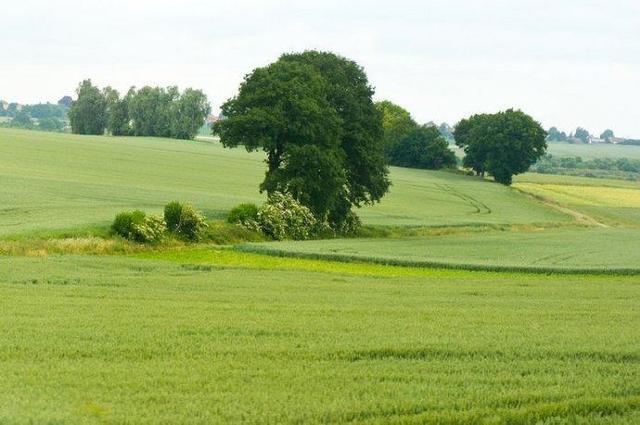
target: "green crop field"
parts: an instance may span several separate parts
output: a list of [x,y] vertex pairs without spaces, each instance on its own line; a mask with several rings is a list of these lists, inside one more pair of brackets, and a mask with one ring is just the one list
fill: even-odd
[[274,255],[286,255],[351,261],[356,260],[382,263],[477,269],[549,271],[592,271],[640,274],[640,232],[636,230],[620,229],[549,228],[535,231],[511,231],[463,232],[427,237],[411,237],[392,239],[346,239],[294,242],[271,242],[244,245],[242,249]]
[[578,156],[584,159],[591,159],[607,157],[618,159],[616,158],[640,159],[640,146],[619,145],[607,144],[602,144],[582,145],[553,142],[548,144],[548,152],[554,156],[559,157],[574,157]]
[[[147,138],[114,138],[0,129],[0,177],[3,189],[0,193],[0,236],[44,229],[67,229],[82,226],[106,226],[119,211],[140,208],[157,213],[169,200],[178,199],[192,202],[212,218],[221,218],[236,204],[249,201],[260,202],[262,198],[257,189],[265,170],[261,155],[248,153],[242,149],[223,149],[217,142],[194,142]],[[565,220],[563,215],[529,200],[511,189],[457,174],[393,168],[391,191],[381,204],[363,209],[361,215],[365,223],[380,225],[453,225],[487,223],[538,223]]]
[[393,268],[358,264],[342,266],[336,272],[325,262],[326,271],[287,270],[286,262],[274,269],[265,264],[259,269],[210,264],[191,265],[188,252],[169,261],[112,257],[0,258],[0,362],[0,423],[210,423],[214,422],[293,423],[560,423],[637,423],[640,419],[640,336],[637,279],[620,277],[546,276],[414,270],[401,268],[395,276]]
[[640,273],[640,183],[572,177],[529,174],[516,178],[515,187],[524,192],[553,202],[558,208],[576,216],[591,227],[565,225],[508,229],[482,228],[464,228],[438,232],[427,232],[419,236],[390,239],[352,239],[294,242],[269,242],[244,245],[241,249],[270,254],[339,259],[344,261],[363,260],[385,263],[480,269],[499,269],[545,271],[587,271]]
[[[190,200],[212,220],[219,220],[237,203],[264,199],[256,190],[265,170],[261,155],[223,148],[214,140],[191,142],[164,139],[96,137],[0,129],[0,424],[135,423],[239,423],[635,424],[640,422],[640,281],[635,264],[640,264],[640,187],[630,182],[528,174],[517,178],[513,188],[454,173],[391,168],[392,189],[381,204],[358,211],[372,238],[247,244],[240,247],[172,242],[151,247],[110,238],[105,231],[117,211],[138,208],[157,213],[169,199]],[[451,270],[455,268],[512,269],[508,271]],[[562,273],[524,273],[529,270]]]

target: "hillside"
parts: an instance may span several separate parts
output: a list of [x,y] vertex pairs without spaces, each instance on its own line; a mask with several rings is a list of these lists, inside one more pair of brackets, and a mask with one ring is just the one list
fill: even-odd
[[[4,183],[0,198],[0,235],[39,231],[45,229],[68,229],[85,226],[107,226],[116,214],[122,210],[139,208],[158,213],[166,202],[175,199],[191,201],[211,218],[223,218],[229,209],[241,202],[259,202],[262,198],[257,189],[265,170],[261,155],[248,153],[242,149],[225,149],[215,142],[194,142],[152,138],[114,138],[0,129],[0,177]],[[568,220],[567,216],[526,198],[513,189],[453,173],[391,168],[392,188],[380,205],[361,209],[359,213],[366,224],[398,226],[415,226],[524,223],[542,223]]]

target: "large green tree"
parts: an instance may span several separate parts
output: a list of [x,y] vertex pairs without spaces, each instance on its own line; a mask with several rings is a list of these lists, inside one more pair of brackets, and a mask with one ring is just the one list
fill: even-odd
[[393,164],[392,159],[394,150],[396,149],[400,141],[411,132],[418,127],[418,125],[407,110],[398,105],[386,100],[375,103],[382,116],[382,121],[384,133],[384,144],[385,152],[389,161]]
[[449,144],[435,126],[426,126],[416,127],[400,140],[392,154],[392,163],[399,166],[415,168],[432,169],[437,169],[455,167],[457,163],[455,153],[449,149]]
[[546,151],[546,132],[533,118],[519,110],[510,109],[496,114],[489,114],[475,115],[457,124],[454,133],[457,145],[463,148],[465,152],[464,165],[483,175],[486,171],[498,182],[508,185],[512,183],[512,176],[527,171]]
[[196,135],[198,131],[205,123],[206,118],[212,110],[206,96],[201,90],[188,88],[173,102],[171,113],[171,136],[178,139],[193,139]]
[[130,122],[128,110],[128,97],[121,98],[118,91],[110,87],[106,87],[103,91],[106,103],[107,119],[107,131],[114,136],[122,136],[130,134]]
[[102,93],[97,87],[93,86],[90,79],[82,81],[77,90],[77,100],[73,102],[68,113],[70,121],[72,132],[78,134],[83,134],[100,135],[104,134],[106,123],[106,101]]
[[355,63],[332,53],[309,51],[304,53],[283,55],[277,62],[266,67],[256,69],[245,78],[236,97],[229,100],[221,107],[225,118],[214,125],[214,132],[220,135],[222,143],[228,147],[243,145],[249,151],[261,149],[266,152],[268,169],[260,190],[290,192],[301,202],[311,208],[318,219],[325,220],[335,228],[339,228],[349,215],[352,207],[379,201],[389,188],[383,148],[383,135],[381,115],[372,101],[373,91],[362,68]]
[[171,137],[171,122],[172,104],[179,96],[178,88],[173,86],[166,88],[145,86],[134,92],[130,92],[128,106],[129,117],[132,124],[132,133],[137,136]]

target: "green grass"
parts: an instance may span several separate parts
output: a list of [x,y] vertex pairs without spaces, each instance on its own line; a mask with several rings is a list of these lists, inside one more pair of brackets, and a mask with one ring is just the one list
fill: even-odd
[[322,258],[343,261],[366,261],[378,263],[434,267],[446,267],[477,270],[506,270],[548,272],[640,273],[640,231],[633,229],[615,229],[567,227],[563,228],[541,229],[534,231],[508,231],[460,232],[442,235],[388,239],[343,239],[295,242],[289,241],[242,245],[239,249],[266,254],[310,258]]
[[519,189],[569,207],[595,218],[601,222],[611,225],[618,226],[636,227],[640,226],[640,183],[609,180],[598,180],[580,177],[564,178],[553,176],[537,178],[532,174],[527,174],[516,181],[515,187]]
[[591,159],[607,157],[610,158],[619,158],[640,159],[640,147],[636,146],[605,144],[581,145],[577,145],[565,143],[548,143],[548,152],[556,157],[574,157],[578,156],[584,159]]
[[[119,211],[138,208],[157,214],[167,202],[175,199],[189,201],[205,212],[209,218],[222,218],[234,206],[242,202],[261,202],[263,196],[258,193],[258,184],[262,180],[265,169],[261,154],[250,154],[242,149],[223,149],[217,142],[207,141],[194,142],[152,138],[118,138],[0,129],[0,177],[3,189],[0,193],[0,236],[85,227],[105,228]],[[525,198],[515,190],[469,177],[449,173],[393,168],[391,175],[393,186],[381,204],[360,210],[360,214],[366,224],[412,226],[527,223],[537,223],[567,220],[565,216]]]
[[[415,270],[415,275],[392,274],[398,268],[344,263],[345,270],[333,270],[334,263],[303,260],[268,259],[253,268],[233,264],[250,262],[226,250],[221,261],[201,250],[172,253],[166,261],[117,257],[70,256],[37,258],[0,257],[0,423],[319,423],[630,423],[640,421],[640,313],[637,307],[640,292],[637,277],[551,276],[449,271],[402,268],[403,274]],[[289,270],[283,261],[292,261],[297,268]]]

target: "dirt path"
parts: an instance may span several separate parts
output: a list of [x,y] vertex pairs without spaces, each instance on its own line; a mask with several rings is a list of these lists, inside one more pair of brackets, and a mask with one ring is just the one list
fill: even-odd
[[595,218],[563,205],[559,204],[552,200],[531,193],[519,188],[513,188],[529,198],[542,203],[556,210],[572,217],[580,224],[591,226],[606,228],[610,228],[609,225],[599,222]]

